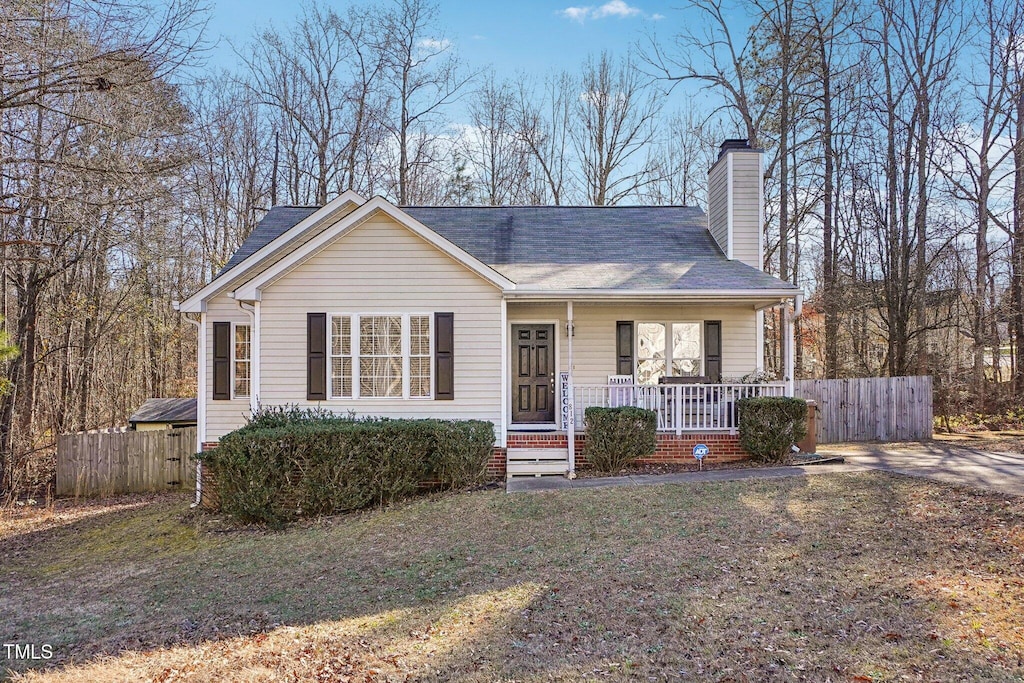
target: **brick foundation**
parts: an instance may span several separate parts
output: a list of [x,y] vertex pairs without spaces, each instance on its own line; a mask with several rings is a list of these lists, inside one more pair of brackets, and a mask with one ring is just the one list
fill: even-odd
[[[750,456],[741,448],[738,435],[718,432],[710,433],[690,433],[681,435],[658,433],[655,454],[637,461],[641,463],[659,464],[672,463],[691,464],[695,462],[693,455],[693,447],[698,444],[706,444],[711,452],[703,460],[710,463],[720,463],[747,460]],[[508,433],[507,446],[511,448],[568,448],[568,436],[564,433]],[[488,474],[494,476],[505,476],[506,450],[495,446],[493,456],[488,465]],[[586,439],[585,434],[576,434],[575,439],[576,463],[578,467],[587,467],[587,462],[583,455]]]
[[[212,472],[207,468],[201,466],[202,490],[201,488],[200,506],[204,508],[214,510],[219,507],[219,503],[216,490],[216,481]],[[202,453],[211,450],[217,446],[217,442],[202,442]]]

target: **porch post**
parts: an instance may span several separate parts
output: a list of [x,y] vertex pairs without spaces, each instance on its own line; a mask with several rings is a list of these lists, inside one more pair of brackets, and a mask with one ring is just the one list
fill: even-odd
[[573,301],[567,300],[567,333],[568,343],[567,347],[568,397],[567,442],[568,452],[568,478],[575,479],[575,408],[574,404],[573,353],[574,322],[573,307]]
[[499,447],[507,449],[507,441],[509,418],[509,402],[510,388],[509,384],[510,368],[508,341],[510,333],[507,321],[507,299],[503,296],[501,301],[500,314],[500,328],[501,332],[500,343],[501,354],[500,375],[500,388],[501,394],[500,405],[501,413],[499,433]]
[[794,320],[788,303],[783,305],[782,310],[784,325],[783,325],[784,378],[786,385],[786,396],[792,397],[794,394],[794,354],[795,347],[794,328]]

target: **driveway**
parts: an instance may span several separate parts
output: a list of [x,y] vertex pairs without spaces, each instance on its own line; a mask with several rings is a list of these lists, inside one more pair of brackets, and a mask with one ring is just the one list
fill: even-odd
[[819,446],[818,452],[823,455],[841,455],[847,460],[844,469],[867,468],[896,472],[907,475],[923,477],[949,483],[968,485],[1004,493],[1024,496],[1024,453],[1009,448],[1001,443],[988,444],[983,441],[976,444],[936,440],[922,443],[882,444],[844,444]]

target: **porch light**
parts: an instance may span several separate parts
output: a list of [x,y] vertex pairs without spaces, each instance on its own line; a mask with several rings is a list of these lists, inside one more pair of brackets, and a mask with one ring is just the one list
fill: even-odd
[[566,326],[567,336],[571,337],[574,336],[574,321],[567,321]]

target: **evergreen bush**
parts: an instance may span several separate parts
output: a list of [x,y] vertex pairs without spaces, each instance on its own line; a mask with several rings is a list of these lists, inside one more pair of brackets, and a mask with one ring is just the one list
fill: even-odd
[[740,445],[757,461],[768,463],[787,462],[790,458],[791,446],[805,437],[807,432],[807,423],[806,419],[807,403],[803,399],[784,397],[758,397],[741,399],[738,403],[739,411],[739,429]]
[[247,426],[223,436],[216,448],[198,456],[216,483],[220,510],[242,521],[280,527],[297,517],[333,513],[387,503],[416,494],[426,482],[435,482],[446,489],[456,489],[482,482],[494,443],[493,423],[473,420],[456,421],[337,417],[330,413],[285,409],[262,410]]
[[599,471],[608,473],[618,471],[641,456],[653,454],[656,447],[656,437],[657,417],[654,411],[627,406],[614,408],[588,407],[585,411],[586,439],[584,453],[588,461]]

